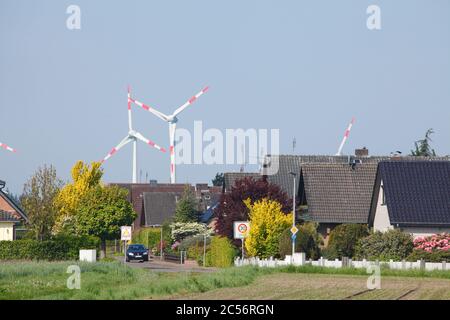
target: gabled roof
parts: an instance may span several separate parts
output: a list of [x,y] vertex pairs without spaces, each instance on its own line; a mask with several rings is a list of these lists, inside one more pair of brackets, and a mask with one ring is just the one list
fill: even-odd
[[305,198],[308,206],[308,211],[307,215],[314,221],[325,223],[367,223],[370,209],[373,188],[376,175],[377,162],[369,162],[352,166],[346,163],[305,163],[301,165],[301,177],[304,187],[305,195],[300,189],[300,197]]
[[[14,200],[10,198],[8,194],[0,190],[0,197],[3,198],[14,211],[14,214],[13,212],[5,211],[8,215],[12,215],[18,221],[25,220],[23,221],[28,222],[29,220],[25,212],[16,204]],[[7,221],[11,221],[13,220],[9,220]]]
[[15,215],[11,213],[6,211],[0,210],[0,222],[20,222],[20,219],[15,216]]
[[248,177],[250,177],[254,179],[258,179],[262,178],[262,174],[255,172],[227,172],[229,173],[224,173],[224,182],[223,191],[227,192],[232,190],[230,188],[234,186],[236,181]]
[[[377,190],[373,193],[378,195],[379,189],[379,185],[378,181],[382,181],[385,194],[385,199],[389,214],[390,221],[392,225],[406,226],[412,226],[416,225],[425,226],[450,226],[450,162],[446,161],[386,161],[379,164],[377,175]],[[375,210],[371,211],[370,221],[373,221]]]
[[145,226],[162,225],[167,221],[172,218],[175,214],[176,206],[178,199],[181,199],[182,192],[144,192],[143,195],[144,204],[145,222]]

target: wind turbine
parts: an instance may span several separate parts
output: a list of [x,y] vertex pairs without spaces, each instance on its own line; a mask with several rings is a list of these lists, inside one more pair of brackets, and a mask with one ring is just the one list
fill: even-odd
[[178,121],[177,116],[184,110],[198,99],[202,95],[210,88],[206,87],[198,93],[192,97],[186,102],[174,111],[171,115],[167,115],[139,101],[130,98],[131,101],[137,105],[150,112],[162,120],[168,123],[169,127],[170,156],[170,180],[172,184],[176,183],[175,153],[175,135],[176,125]]
[[132,176],[132,183],[137,183],[137,140],[140,140],[145,143],[163,152],[166,152],[166,150],[145,137],[140,133],[134,130],[132,126],[131,105],[130,87],[128,87],[128,125],[129,129],[128,133],[117,146],[112,149],[108,154],[101,162],[102,164],[128,143],[133,142],[133,158],[132,171],[133,169]]
[[16,153],[17,151],[17,150],[5,144],[0,142],[0,148],[2,148],[11,152],[12,152]]
[[353,117],[352,119],[344,134],[344,136],[340,145],[337,154],[336,152],[336,156],[340,156],[342,155],[342,151],[343,147],[347,140],[352,127],[355,121],[355,120]]

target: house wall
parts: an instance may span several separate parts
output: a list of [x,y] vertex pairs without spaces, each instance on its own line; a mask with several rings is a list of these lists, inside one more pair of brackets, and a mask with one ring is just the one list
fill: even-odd
[[383,184],[382,180],[381,182],[380,188],[379,190],[377,204],[374,219],[373,227],[375,231],[379,231],[384,232],[390,230],[388,229],[393,229],[393,227],[390,222],[388,209],[386,204],[383,205],[383,194],[384,192],[382,188]]
[[414,238],[423,237],[432,235],[447,232],[445,233],[450,233],[450,227],[445,228],[431,227],[404,227],[400,229],[404,232],[412,234]]
[[14,223],[12,222],[0,222],[0,241],[10,241],[14,240]]

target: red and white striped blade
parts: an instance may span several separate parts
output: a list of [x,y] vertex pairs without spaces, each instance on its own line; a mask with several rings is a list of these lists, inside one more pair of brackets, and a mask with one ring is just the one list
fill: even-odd
[[130,142],[133,141],[127,136],[115,147],[108,153],[106,157],[103,158],[103,160],[101,160],[101,163],[103,163],[113,156],[114,154],[124,146]]
[[8,151],[16,153],[17,151],[17,150],[5,144],[0,142],[0,148],[2,148],[8,150]]
[[209,87],[208,86],[204,88],[198,93],[192,97],[185,103],[180,107],[174,111],[173,116],[176,116],[189,106],[195,102],[198,98],[208,91]]
[[157,110],[156,109],[141,102],[132,98],[130,98],[131,102],[132,102],[144,109],[150,112],[164,121],[167,121],[168,117],[168,116]]
[[158,145],[152,141],[146,138],[141,134],[139,132],[135,132],[134,135],[136,138],[153,147],[161,151],[162,152],[166,152],[166,149]]

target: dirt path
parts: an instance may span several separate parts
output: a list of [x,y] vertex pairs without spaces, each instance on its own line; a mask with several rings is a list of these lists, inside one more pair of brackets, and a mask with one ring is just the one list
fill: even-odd
[[368,277],[362,276],[334,275],[306,274],[293,274],[279,273],[258,278],[253,284],[244,287],[220,289],[198,294],[193,294],[170,297],[174,299],[203,299],[224,300],[242,299],[246,300],[259,299],[269,300],[276,299],[356,299],[371,300],[386,299],[390,300],[403,299],[441,299],[450,300],[450,280],[444,279],[406,278],[392,277],[384,277],[381,281],[381,289],[368,291],[366,283]]

